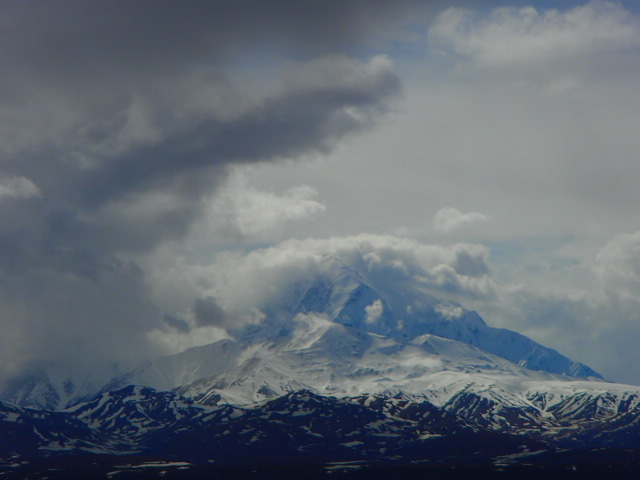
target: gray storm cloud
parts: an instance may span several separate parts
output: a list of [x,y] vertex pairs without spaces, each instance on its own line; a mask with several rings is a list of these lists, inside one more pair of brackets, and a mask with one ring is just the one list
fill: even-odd
[[192,308],[193,315],[196,321],[196,326],[215,326],[224,328],[233,325],[233,320],[229,314],[221,307],[218,304],[215,298],[211,296],[207,296],[205,297],[196,299]]
[[[2,327],[0,379],[19,371],[22,365],[33,361],[128,360],[147,354],[139,339],[162,318],[148,296],[145,273],[135,258],[170,240],[180,240],[203,210],[203,197],[212,193],[225,180],[228,168],[234,164],[293,159],[310,153],[330,151],[342,138],[371,126],[401,90],[400,82],[384,56],[363,60],[347,56],[371,47],[370,38],[391,30],[407,11],[405,2],[307,2],[282,1],[198,2],[79,2],[9,3],[1,6],[0,41],[0,173],[6,180],[0,205],[0,323]],[[218,322],[210,302],[196,303],[200,323]]]

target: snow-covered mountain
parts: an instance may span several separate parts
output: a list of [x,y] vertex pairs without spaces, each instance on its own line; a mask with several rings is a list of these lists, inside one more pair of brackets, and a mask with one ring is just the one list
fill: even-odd
[[478,314],[450,301],[442,301],[424,292],[410,296],[407,290],[398,292],[381,282],[374,286],[375,279],[365,280],[365,272],[361,273],[335,257],[325,257],[318,276],[297,285],[290,300],[290,314],[313,312],[324,313],[334,322],[390,337],[409,340],[426,333],[464,342],[530,369],[581,377],[602,377],[588,366],[571,360],[552,349],[545,347],[518,333],[509,330],[489,327]]
[[313,277],[294,283],[264,310],[264,321],[232,331],[233,337],[149,361],[98,388],[86,382],[79,386],[62,382],[44,375],[11,385],[0,405],[0,462],[20,467],[25,459],[64,455],[141,455],[209,463],[251,458],[253,462],[389,462],[510,462],[516,459],[545,459],[587,449],[624,449],[626,453],[640,451],[640,387],[606,382],[596,372],[517,333],[489,327],[477,313],[422,292],[393,292],[337,259],[327,258]]
[[367,277],[365,269],[357,270],[335,257],[329,256],[320,261],[316,274],[291,284],[264,309],[265,321],[230,332],[234,338],[191,349],[172,356],[153,359],[133,370],[117,375],[107,384],[100,384],[88,377],[82,380],[66,378],[62,373],[41,368],[0,387],[0,399],[24,406],[53,409],[66,407],[95,395],[131,384],[150,386],[158,390],[175,390],[184,395],[211,403],[218,401],[243,404],[270,398],[301,388],[307,388],[323,394],[355,394],[397,389],[419,391],[439,377],[453,371],[476,375],[483,374],[503,378],[508,371],[515,377],[536,375],[542,379],[563,375],[579,378],[602,379],[597,372],[516,332],[490,327],[478,314],[450,301],[444,301],[420,290],[392,288],[390,284]]
[[359,272],[333,257],[324,260],[316,276],[294,284],[280,297],[280,301],[269,306],[264,322],[234,332],[235,340],[227,339],[170,356],[156,359],[112,381],[103,391],[134,384],[145,385],[161,390],[174,390],[183,395],[208,404],[220,403],[245,404],[272,398],[300,389],[307,389],[325,395],[351,395],[392,391],[418,393],[454,384],[480,383],[512,386],[534,382],[565,381],[576,378],[601,380],[601,376],[585,365],[573,361],[513,331],[489,327],[478,314],[452,302],[440,301],[426,294],[408,299],[393,292],[382,292],[367,282]]
[[[238,341],[224,340],[173,356],[157,359],[130,373],[112,381],[105,390],[120,388],[128,384],[141,384],[160,389],[173,389],[182,395],[206,404],[226,403],[243,405],[274,398],[299,389],[307,389],[323,395],[343,396],[383,392],[404,392],[412,394],[432,392],[434,398],[470,385],[498,385],[525,392],[547,382],[557,382],[568,385],[577,379],[562,375],[532,371],[465,343],[428,334],[421,335],[408,342],[363,331],[332,322],[325,316],[308,314],[296,316],[293,327],[277,337],[243,344]],[[204,376],[195,366],[204,361],[212,362],[209,375]],[[160,372],[174,372],[173,380]],[[598,386],[602,381],[584,382]]]

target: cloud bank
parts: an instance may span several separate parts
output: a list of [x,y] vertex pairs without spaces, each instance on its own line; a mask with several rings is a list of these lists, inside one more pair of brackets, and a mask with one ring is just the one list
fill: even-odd
[[[226,310],[247,314],[254,309],[264,309],[283,300],[283,296],[296,283],[317,273],[323,260],[329,257],[335,257],[361,271],[372,284],[399,291],[428,293],[459,300],[488,299],[494,295],[494,286],[489,276],[489,252],[484,246],[475,244],[458,244],[447,246],[425,244],[414,240],[387,235],[360,234],[348,237],[333,237],[322,239],[288,240],[266,248],[255,249],[246,254],[227,252],[219,255],[215,263],[205,266],[201,264],[186,268],[190,271],[185,275],[196,277],[196,283],[204,285],[203,294],[214,296]],[[370,315],[374,316],[381,313],[376,305],[370,307]]]

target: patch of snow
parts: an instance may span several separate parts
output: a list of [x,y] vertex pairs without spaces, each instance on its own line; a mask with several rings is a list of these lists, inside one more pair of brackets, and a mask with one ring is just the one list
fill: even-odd
[[364,445],[364,443],[360,441],[352,441],[350,442],[342,443],[340,444],[346,447],[351,448],[361,445]]

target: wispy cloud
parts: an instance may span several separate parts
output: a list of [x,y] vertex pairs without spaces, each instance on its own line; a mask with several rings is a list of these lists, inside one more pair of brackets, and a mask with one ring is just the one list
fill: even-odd
[[446,207],[439,210],[435,215],[433,225],[435,230],[442,233],[450,233],[459,230],[463,230],[473,225],[487,221],[488,217],[481,213],[477,212],[468,212],[464,213],[457,209],[452,207]]
[[41,191],[30,179],[20,176],[0,176],[0,198],[4,197],[15,198],[24,198],[37,197],[41,195]]

